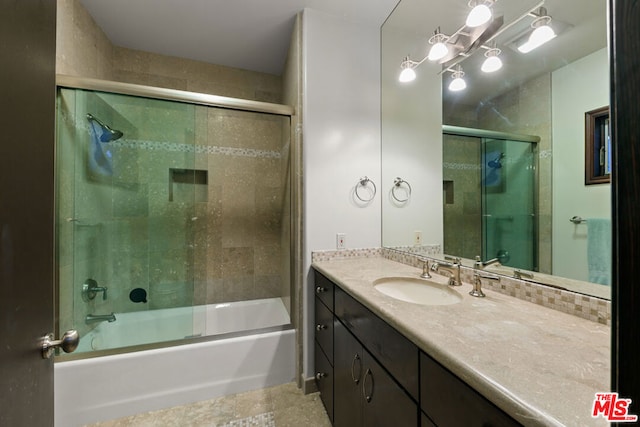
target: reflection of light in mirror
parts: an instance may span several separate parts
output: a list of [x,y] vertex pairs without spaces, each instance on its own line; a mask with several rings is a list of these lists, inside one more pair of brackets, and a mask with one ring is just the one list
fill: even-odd
[[491,19],[492,15],[491,9],[485,4],[484,3],[480,4],[477,4],[471,11],[467,17],[465,25],[469,27],[477,27],[486,23]]
[[481,71],[488,73],[494,72],[502,68],[503,63],[499,56],[501,52],[500,49],[491,49],[485,53],[486,59],[483,63],[481,67]]
[[416,74],[413,68],[404,68],[400,74],[399,79],[400,82],[404,83],[413,81],[416,77]]
[[464,74],[461,67],[458,65],[457,69],[453,72],[452,77],[453,79],[448,88],[450,90],[455,92],[464,90],[466,87],[466,83],[463,78]]

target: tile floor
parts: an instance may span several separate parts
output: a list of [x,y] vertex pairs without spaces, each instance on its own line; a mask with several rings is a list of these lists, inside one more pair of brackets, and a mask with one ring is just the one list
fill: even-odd
[[332,427],[322,404],[318,393],[305,395],[292,383],[283,385],[195,403],[131,416],[114,420],[92,424],[91,427],[226,427]]

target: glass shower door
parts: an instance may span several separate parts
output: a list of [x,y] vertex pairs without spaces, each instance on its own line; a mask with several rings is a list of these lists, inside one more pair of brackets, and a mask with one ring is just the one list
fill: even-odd
[[[203,178],[195,167],[195,106],[117,94],[60,88],[58,96],[58,128],[57,149],[59,304],[61,330],[77,328],[82,337],[78,351],[90,351],[179,339],[199,333],[194,328],[194,283],[195,233],[199,223],[196,211],[197,198],[201,192]],[[145,334],[136,333],[137,327],[119,330],[118,323],[137,312],[136,323],[147,322]],[[181,315],[166,320],[168,312],[179,307]],[[101,333],[107,324],[115,326]],[[157,316],[161,309],[163,319]]]
[[536,145],[530,142],[483,138],[482,147],[482,235],[482,260],[498,258],[503,265],[537,272],[537,228],[536,205],[536,158],[535,153]]

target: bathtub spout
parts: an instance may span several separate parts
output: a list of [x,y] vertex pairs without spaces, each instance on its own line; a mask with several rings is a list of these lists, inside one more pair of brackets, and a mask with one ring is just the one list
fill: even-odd
[[91,324],[105,321],[112,322],[116,321],[116,318],[113,312],[110,314],[104,315],[100,315],[88,314],[85,318],[85,323],[87,324]]

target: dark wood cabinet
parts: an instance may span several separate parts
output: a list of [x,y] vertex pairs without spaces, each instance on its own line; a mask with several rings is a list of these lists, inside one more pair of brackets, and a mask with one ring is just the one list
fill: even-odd
[[517,422],[425,353],[395,329],[317,271],[315,277],[316,304],[315,311],[316,334],[315,339],[316,379],[323,403],[335,427],[384,427],[388,426],[455,427],[503,427],[519,426]]
[[421,408],[435,425],[450,427],[504,427],[521,426],[513,419],[425,353],[421,353],[420,362],[421,368],[420,372]]
[[334,382],[334,427],[381,426],[418,426],[418,405],[397,383],[394,379],[376,360],[349,331],[345,325],[338,321],[334,328],[335,349]]
[[328,416],[333,423],[334,416],[334,401],[333,397],[334,383],[334,347],[333,332],[334,318],[333,314],[334,298],[334,284],[322,275],[316,272],[315,277],[315,285],[314,292],[316,296],[315,301],[315,338],[314,349],[315,367],[314,374],[317,388],[320,392],[320,396]]

